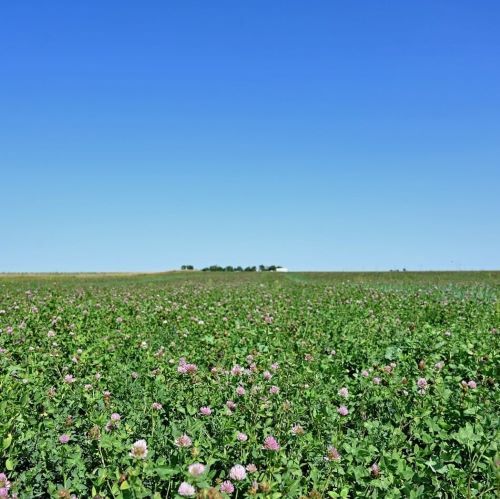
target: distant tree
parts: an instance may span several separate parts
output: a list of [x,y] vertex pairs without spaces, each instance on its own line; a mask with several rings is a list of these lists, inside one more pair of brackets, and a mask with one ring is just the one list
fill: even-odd
[[181,268],[181,270],[194,270],[194,266],[192,265],[182,265]]
[[213,271],[224,271],[224,268],[218,265],[213,265],[211,266],[210,266],[208,270]]
[[[242,266],[238,266],[234,267],[230,265],[224,267],[217,265],[210,265],[212,266],[202,268],[201,271],[220,272],[243,272],[241,271],[249,272],[253,272],[257,271],[257,266],[248,266],[244,268]],[[275,270],[279,267],[273,266],[267,267],[263,265],[259,265],[259,270],[264,271]],[[183,265],[181,270],[194,270],[194,267],[190,265]]]
[[263,271],[261,272],[268,271],[275,271],[281,266],[275,265],[266,266],[261,264],[260,266],[259,264],[259,271]]

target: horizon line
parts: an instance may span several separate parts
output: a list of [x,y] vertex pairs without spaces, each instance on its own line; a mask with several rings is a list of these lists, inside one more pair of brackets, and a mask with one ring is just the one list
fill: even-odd
[[[275,273],[281,273],[276,271],[214,271],[198,269],[187,270],[177,269],[169,269],[165,270],[145,271],[112,271],[94,271],[90,270],[80,271],[76,270],[72,271],[0,271],[0,276],[19,275],[73,275],[82,274],[105,275],[152,275],[172,273],[191,273],[195,272],[204,273],[210,272],[219,273],[264,273],[268,272]],[[288,269],[288,273],[384,273],[420,273],[443,272],[455,273],[466,272],[500,272],[500,268],[493,269],[491,268],[471,268],[469,269],[425,269],[421,270],[411,269],[356,270],[334,270],[330,269],[314,270],[308,269],[292,270]]]

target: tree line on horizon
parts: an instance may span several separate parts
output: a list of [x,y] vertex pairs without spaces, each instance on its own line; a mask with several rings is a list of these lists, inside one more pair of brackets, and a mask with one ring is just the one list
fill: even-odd
[[[234,267],[230,265],[225,267],[217,265],[210,265],[212,266],[202,268],[201,271],[231,272],[245,272],[266,271],[276,271],[281,266],[277,265],[271,265],[267,266],[262,264],[258,266],[249,266],[245,267],[239,266]],[[180,270],[195,270],[193,265],[182,265]]]

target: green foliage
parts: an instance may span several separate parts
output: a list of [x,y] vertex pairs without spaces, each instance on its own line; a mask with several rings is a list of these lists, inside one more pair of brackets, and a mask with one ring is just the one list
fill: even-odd
[[[239,272],[244,271],[249,272],[253,272],[257,271],[257,266],[249,266],[244,268],[240,266],[236,267],[230,266],[223,267],[218,265],[211,265],[211,266],[203,268],[202,267],[202,271],[219,272],[232,272],[236,271]],[[263,272],[266,271],[276,271],[280,266],[273,265],[267,266],[263,265],[259,265],[259,271]],[[183,265],[180,270],[193,270],[192,266]]]
[[[0,472],[5,472],[19,497],[176,497],[180,483],[186,481],[212,498],[235,464],[257,466],[243,481],[232,480],[241,497],[430,497],[495,497],[498,472],[498,335],[499,313],[496,281],[485,284],[466,276],[454,283],[442,276],[424,279],[409,272],[373,277],[356,275],[248,273],[226,272],[222,275],[193,273],[135,278],[54,278],[0,280]],[[132,444],[144,438],[149,451],[145,460],[131,457]],[[273,435],[282,447],[276,453],[262,448],[265,436]],[[207,467],[200,477],[191,477],[187,467],[197,461]],[[185,449],[176,445],[177,437],[188,434],[193,444]],[[211,416],[199,414],[203,405],[212,408]],[[185,371],[181,358],[198,368]],[[230,399],[238,405],[231,412],[225,404]],[[349,409],[345,417],[337,411],[342,404]],[[110,424],[113,412],[121,415],[120,421]],[[71,439],[64,445],[58,438],[65,433]],[[237,439],[238,431],[248,435],[246,442]],[[331,445],[341,456],[332,460]],[[246,390],[240,397],[235,390],[240,386]],[[152,407],[154,401],[162,404],[161,411]],[[347,387],[347,398],[338,392]],[[247,370],[240,374],[236,364]]]

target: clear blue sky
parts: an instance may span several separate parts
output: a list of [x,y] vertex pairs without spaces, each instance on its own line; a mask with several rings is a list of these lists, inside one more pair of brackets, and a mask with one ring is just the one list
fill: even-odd
[[186,264],[280,264],[293,269],[500,269],[500,2],[452,0],[276,1],[39,1],[10,0],[0,5],[0,271],[76,271],[163,270]]

